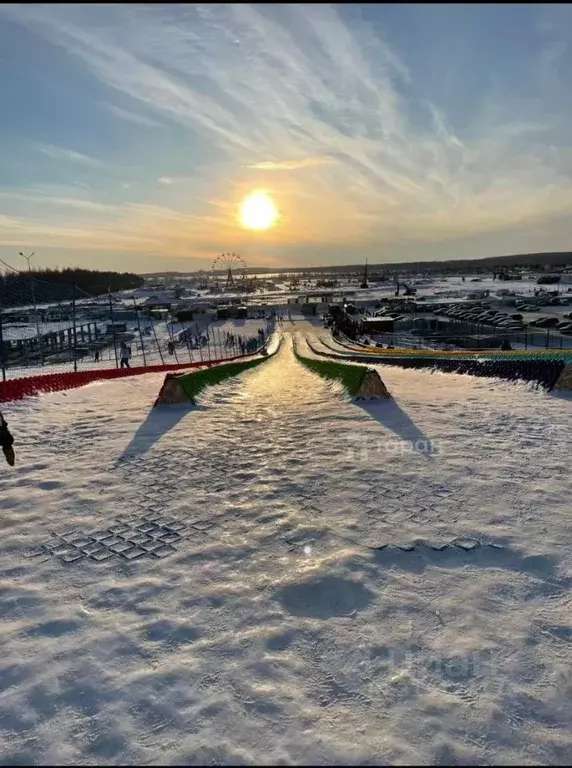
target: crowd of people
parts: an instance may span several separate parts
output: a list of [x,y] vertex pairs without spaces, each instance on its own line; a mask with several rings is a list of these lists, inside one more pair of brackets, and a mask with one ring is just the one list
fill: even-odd
[[[252,354],[262,347],[266,340],[267,332],[262,328],[258,328],[256,335],[247,337],[232,332],[220,333],[220,337],[213,336],[209,338],[208,332],[191,334],[183,339],[179,337],[168,339],[165,343],[165,348],[169,356],[174,356],[178,346],[192,349],[205,347],[212,343],[216,345],[221,342],[226,349],[231,349],[237,354]],[[131,368],[132,348],[127,341],[123,340],[119,344],[118,357],[120,368]],[[100,362],[100,350],[96,349],[93,354],[95,363]],[[283,320],[282,315],[276,315],[276,321],[280,324]]]
[[239,349],[241,354],[250,354],[254,352],[264,344],[266,337],[265,331],[261,328],[259,328],[256,336],[248,337],[246,339],[233,333],[227,332],[226,336],[225,345],[228,348]]
[[[279,326],[282,326],[284,322],[284,314],[281,312],[277,313],[275,312],[273,316],[275,317],[276,321]],[[291,319],[291,312],[289,309],[287,312],[287,316],[290,321]]]

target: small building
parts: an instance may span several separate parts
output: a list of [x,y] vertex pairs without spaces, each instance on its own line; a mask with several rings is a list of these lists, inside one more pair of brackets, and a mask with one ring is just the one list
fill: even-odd
[[173,300],[172,299],[156,297],[151,297],[144,302],[143,306],[146,311],[150,311],[156,309],[165,309],[170,311],[173,304]]
[[227,305],[221,305],[216,308],[216,319],[223,319],[232,318],[241,319],[246,319],[248,316],[248,307],[244,305],[235,305],[234,303]]
[[170,310],[166,308],[156,308],[149,310],[148,315],[153,320],[159,321],[166,320],[170,313]]
[[127,324],[124,322],[117,322],[113,321],[115,322],[110,322],[106,323],[105,334],[108,335],[115,333],[123,333],[127,332]]
[[139,314],[132,309],[127,309],[123,310],[119,309],[115,309],[113,313],[114,321],[121,322],[136,322]]
[[385,318],[365,317],[361,322],[361,329],[363,333],[372,335],[384,333],[394,333],[394,323],[393,319]]

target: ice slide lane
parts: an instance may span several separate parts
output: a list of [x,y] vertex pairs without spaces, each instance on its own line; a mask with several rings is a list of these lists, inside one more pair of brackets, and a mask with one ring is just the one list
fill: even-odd
[[337,343],[321,334],[318,340],[307,337],[309,345],[317,353],[334,360],[343,360],[383,367],[394,365],[411,370],[423,368],[453,373],[512,381],[528,381],[550,392],[565,393],[572,390],[572,365],[566,363],[566,359],[556,356],[544,359],[539,354],[526,358],[513,356],[509,353],[494,356],[483,354],[482,358],[471,352],[466,358],[461,354],[432,357],[431,353],[417,355],[397,352],[386,355],[355,351],[351,354],[346,347],[343,353]]
[[[0,626],[3,653],[0,693],[0,761],[5,763],[108,764],[500,764],[509,763],[566,764],[571,758],[568,714],[570,529],[568,523],[572,462],[566,443],[572,427],[571,404],[513,385],[399,369],[383,371],[396,400],[366,407],[350,403],[339,388],[304,369],[294,358],[288,338],[281,353],[266,364],[203,393],[197,408],[150,413],[161,375],[101,384],[8,406],[5,418],[18,430],[20,466],[1,475]],[[117,515],[152,514],[154,509],[185,525],[174,552],[163,560],[80,562],[63,566],[56,557],[21,558],[21,549],[59,525],[106,528]],[[422,540],[437,544],[460,536],[500,545],[493,547],[400,550],[396,545]],[[429,440],[436,451],[422,452],[422,439]]]

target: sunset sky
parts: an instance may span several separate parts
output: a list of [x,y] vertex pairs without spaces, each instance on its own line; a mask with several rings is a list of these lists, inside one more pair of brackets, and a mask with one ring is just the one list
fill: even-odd
[[[249,265],[285,266],[478,257],[533,251],[572,250],[572,5],[114,5],[0,5],[0,257],[17,264],[19,250],[36,251],[35,264],[145,271],[206,269],[220,251],[239,251]],[[240,204],[252,192],[266,192],[279,214],[269,229],[247,229],[239,219]]]

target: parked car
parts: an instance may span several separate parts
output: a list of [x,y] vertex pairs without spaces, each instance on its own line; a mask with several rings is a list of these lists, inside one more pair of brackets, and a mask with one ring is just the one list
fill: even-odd
[[558,325],[558,318],[552,317],[543,317],[531,322],[530,325],[541,328],[549,328],[554,327]]
[[504,327],[511,326],[517,324],[516,321],[509,319],[505,319],[507,320],[503,320],[498,323],[498,327]]

